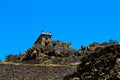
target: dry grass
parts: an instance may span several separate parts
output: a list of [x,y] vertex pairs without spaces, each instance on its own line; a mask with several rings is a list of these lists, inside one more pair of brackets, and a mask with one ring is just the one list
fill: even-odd
[[65,65],[53,64],[52,63],[46,64],[30,64],[20,63],[8,62],[0,62],[0,64],[10,65],[23,66],[21,65],[26,66],[37,66],[35,67],[40,66],[53,66],[53,67],[57,66],[60,67],[58,66],[62,67],[61,66],[65,67],[63,66],[69,67],[71,66]]

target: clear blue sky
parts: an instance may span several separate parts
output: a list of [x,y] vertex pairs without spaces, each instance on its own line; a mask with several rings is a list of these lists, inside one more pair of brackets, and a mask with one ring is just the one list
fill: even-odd
[[76,49],[79,49],[81,45],[87,45],[93,42],[102,42],[107,41],[110,39],[114,39],[120,41],[120,0],[0,0],[0,59],[4,59],[6,55],[11,54],[17,54],[26,50],[31,47],[40,34],[42,30],[49,32],[52,32],[53,36],[53,39],[56,40],[67,41],[72,43],[72,47]]

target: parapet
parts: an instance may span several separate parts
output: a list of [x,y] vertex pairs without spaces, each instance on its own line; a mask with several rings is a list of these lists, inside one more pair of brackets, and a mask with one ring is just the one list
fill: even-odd
[[52,36],[52,33],[51,32],[47,33],[48,32],[43,32],[40,34],[44,35],[48,35]]

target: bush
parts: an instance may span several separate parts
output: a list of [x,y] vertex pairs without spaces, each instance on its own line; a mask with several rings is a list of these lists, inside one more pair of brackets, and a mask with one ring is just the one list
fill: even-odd
[[48,65],[53,64],[52,61],[48,60],[46,61],[45,61],[41,64]]
[[116,40],[110,39],[109,41],[110,45],[111,43],[115,43],[118,44],[118,41]]
[[5,80],[14,80],[14,79],[10,77],[6,77]]
[[15,62],[17,61],[17,56],[15,55],[10,55],[6,56],[6,61],[10,61]]

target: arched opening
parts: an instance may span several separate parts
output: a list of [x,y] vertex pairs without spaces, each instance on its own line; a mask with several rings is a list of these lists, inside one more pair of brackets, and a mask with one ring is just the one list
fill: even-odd
[[56,45],[56,43],[53,43],[53,47],[57,46]]
[[45,42],[45,46],[48,46],[48,44],[49,43]]
[[47,36],[46,39],[47,40],[48,40]]

